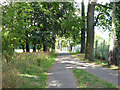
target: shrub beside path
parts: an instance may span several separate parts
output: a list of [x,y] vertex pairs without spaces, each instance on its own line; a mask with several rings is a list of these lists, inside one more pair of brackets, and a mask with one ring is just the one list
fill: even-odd
[[75,78],[74,80],[74,76],[72,72],[73,69],[82,69],[87,71],[100,78],[106,80],[111,83],[116,84],[114,85],[120,86],[119,82],[118,84],[118,80],[119,72],[117,71],[112,70],[105,68],[104,68],[100,66],[92,64],[82,61],[79,60],[74,58],[67,52],[59,52],[58,55],[57,59],[56,57],[56,61],[55,63],[51,68],[48,73],[49,77],[47,83],[47,87],[50,88],[77,88]]

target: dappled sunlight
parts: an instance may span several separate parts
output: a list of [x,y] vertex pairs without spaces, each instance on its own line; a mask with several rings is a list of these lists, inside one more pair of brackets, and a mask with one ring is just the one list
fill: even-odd
[[[58,63],[65,64],[65,68],[68,69],[87,69],[85,70],[89,69],[93,69],[94,70],[98,68],[100,66],[95,64],[97,63],[89,63],[84,61],[80,61],[80,60],[84,59],[85,54],[84,56],[84,54],[80,54],[80,56],[78,53],[77,57],[81,58],[80,59],[79,61],[77,58],[76,59],[71,56],[70,57],[64,56],[63,57],[64,53],[60,53],[60,55],[56,60]],[[105,65],[103,62],[102,65]],[[69,55],[69,54],[68,53],[68,55]],[[60,57],[60,58],[59,59],[59,57]],[[104,67],[104,69],[105,69],[105,68]]]
[[20,76],[31,77],[35,78],[36,79],[39,77],[37,76],[26,74],[17,74]]
[[[64,82],[71,82],[68,79],[72,77],[69,77],[71,71],[75,69],[81,69],[93,74],[98,77],[102,79],[107,80],[110,82],[117,84],[116,82],[117,80],[115,79],[118,79],[118,73],[117,75],[116,71],[111,72],[113,71],[108,72],[110,71],[105,69],[107,68],[102,68],[101,66],[97,65],[94,64],[96,63],[91,63],[87,62],[77,59],[74,58],[67,53],[65,54],[66,53],[62,53],[58,54],[58,56],[56,60],[57,61],[55,65],[53,67],[51,72],[53,72],[49,74],[50,78],[49,79],[49,87],[57,87],[55,88],[60,87],[64,87]],[[87,76],[84,78],[86,79],[89,77]],[[81,85],[82,88],[82,86],[85,87],[87,86]],[[113,76],[114,80],[111,79]],[[61,80],[61,79],[64,81],[63,83]],[[91,85],[90,87],[92,87]],[[111,80],[108,80],[109,79]]]
[[[58,57],[56,61],[58,61],[58,63],[66,64],[65,67],[65,68],[70,69],[85,69],[89,67],[93,68],[97,67],[95,65],[82,61],[75,59],[71,57],[62,57],[64,58],[59,58],[58,60]],[[73,61],[73,59],[74,59],[74,60]]]
[[71,61],[61,61],[61,63],[70,63],[75,64],[77,62]]
[[69,69],[73,69],[73,67],[68,66],[65,68]]
[[52,75],[54,73],[47,73],[47,75]]
[[[74,56],[72,53],[71,56],[82,61],[86,63],[89,62],[88,66],[92,66],[90,67],[94,69],[97,68],[93,66],[100,66],[114,70],[119,71],[120,71],[118,66],[113,65],[109,66],[108,67],[108,62],[103,61],[100,59],[95,59],[94,62],[88,61],[90,60],[85,59],[85,55],[83,54],[75,54],[74,52]],[[85,64],[84,66],[86,66]]]
[[52,80],[51,82],[50,80],[49,86],[52,87],[61,87],[62,84],[57,80]]
[[76,67],[76,69],[86,69],[86,67]]
[[[57,56],[57,54],[53,52],[38,52],[34,53],[35,52],[31,53],[15,53],[15,54],[10,63],[5,62],[5,60],[3,60],[3,66],[4,64],[2,74],[3,75],[2,78],[3,81],[2,84],[4,88],[19,88],[24,87],[28,88],[26,87],[33,88],[41,88],[46,87],[47,73],[46,73],[54,61],[56,56]],[[3,59],[5,59],[4,57]]]

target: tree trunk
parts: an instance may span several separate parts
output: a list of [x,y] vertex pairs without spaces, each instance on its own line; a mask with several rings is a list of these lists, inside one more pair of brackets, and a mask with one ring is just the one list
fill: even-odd
[[112,29],[110,43],[109,52],[108,65],[114,64],[115,58],[115,2],[113,2],[112,16]]
[[104,57],[105,53],[103,52],[105,52],[104,47],[105,49],[105,40],[103,40],[103,47],[102,58],[105,59]]
[[118,44],[118,55],[117,64],[119,67],[120,63],[120,44]]
[[60,51],[62,51],[62,41],[60,41]]
[[55,41],[52,46],[52,50],[55,50]]
[[68,50],[71,51],[70,41],[70,37],[69,35],[68,46]]
[[29,48],[29,44],[26,40],[26,52],[30,52]]
[[43,44],[43,51],[46,52],[47,50],[47,46],[44,42]]
[[[28,36],[28,32],[29,31],[25,30],[26,40],[26,52],[30,52],[29,47]],[[26,22],[26,19],[24,19],[24,22]],[[26,30],[26,25],[25,28]]]
[[37,46],[37,50],[40,51],[41,47],[41,45],[39,43]]
[[30,52],[28,40],[27,41],[28,35],[26,33],[26,38],[27,36],[26,41],[26,52]]
[[22,45],[23,52],[25,52],[25,48],[23,44]]
[[5,54],[6,62],[9,63],[8,56],[6,55]]
[[95,56],[97,56],[97,52],[98,40],[96,40],[95,47]]
[[82,8],[81,12],[82,20],[82,24],[83,24],[81,28],[81,53],[85,53],[85,13],[84,4],[84,0],[82,0],[82,3],[81,8]]
[[57,35],[58,47],[58,49],[60,49],[59,40],[58,35]]
[[58,41],[58,49],[60,49],[59,40]]
[[91,61],[95,60],[94,59],[94,14],[95,6],[95,2],[90,2],[88,6],[87,19],[87,40],[86,47],[85,58],[90,60]]
[[26,52],[30,52],[28,40],[27,41],[28,37],[27,30],[26,32],[26,38],[27,36],[26,41]]
[[36,52],[36,44],[33,44],[33,52]]
[[70,45],[70,49],[72,52],[72,47],[74,46]]
[[53,41],[52,50],[55,50],[55,43],[56,41],[54,35],[53,37]]

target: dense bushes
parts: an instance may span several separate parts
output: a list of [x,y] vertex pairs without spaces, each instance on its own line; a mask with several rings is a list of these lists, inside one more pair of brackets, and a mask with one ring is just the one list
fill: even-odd
[[[107,61],[108,61],[109,57],[109,45],[105,45],[103,49],[103,45],[102,44],[97,47],[97,51],[95,55],[96,58],[101,59]],[[115,48],[114,57],[114,61],[113,59],[114,63],[113,61],[112,64],[119,65],[120,64],[119,55],[118,46],[116,44]]]
[[36,87],[40,88],[44,88],[46,87],[46,83],[47,75],[45,72],[47,72],[50,66],[51,66],[55,59],[56,55],[55,53],[51,52],[38,52],[36,53],[15,53],[13,57],[12,58],[11,62],[7,63],[5,60],[5,58],[3,58],[2,75],[2,84],[3,88],[32,88]]
[[97,47],[97,54],[96,52],[95,57],[100,59],[107,60],[108,60],[109,54],[109,46],[107,45],[106,44],[103,50],[103,45],[102,47],[101,45]]

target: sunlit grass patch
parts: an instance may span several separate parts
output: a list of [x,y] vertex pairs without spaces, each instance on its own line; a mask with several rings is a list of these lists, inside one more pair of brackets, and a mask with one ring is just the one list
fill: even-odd
[[108,82],[99,78],[84,70],[78,69],[74,69],[76,70],[73,70],[74,75],[77,80],[78,88],[116,88],[116,86],[115,85]]
[[44,88],[46,87],[47,73],[47,72],[52,65],[57,55],[57,53],[51,52],[39,52],[35,53],[17,53],[14,55],[12,60],[8,63],[5,62],[4,57],[3,60],[3,69],[2,73],[3,77],[3,83],[2,81],[3,88]]
[[90,63],[95,63],[93,64],[99,65],[103,67],[108,68],[114,70],[119,70],[119,66],[115,66],[115,65],[108,66],[108,62],[104,60],[98,59],[94,59],[94,61],[90,61],[87,59],[85,59],[85,54],[83,53],[72,53],[71,51],[70,55],[77,59]]

